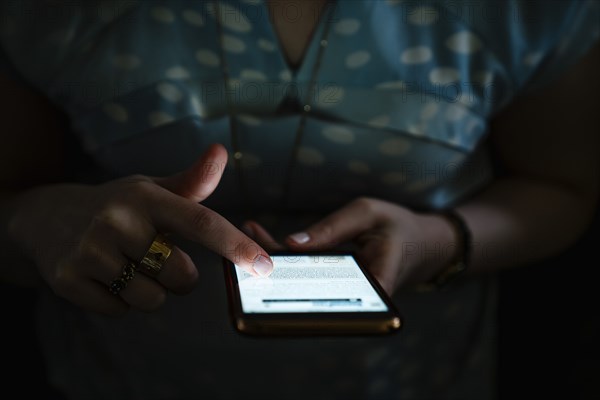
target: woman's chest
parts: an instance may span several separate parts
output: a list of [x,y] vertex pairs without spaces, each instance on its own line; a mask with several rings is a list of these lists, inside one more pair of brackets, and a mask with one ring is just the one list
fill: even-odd
[[303,56],[312,38],[314,30],[323,16],[327,11],[327,7],[334,5],[328,5],[328,0],[324,0],[294,1],[286,0],[284,1],[271,1],[267,3],[267,7],[272,25],[279,42],[282,51],[286,59],[291,66],[298,66],[302,61]]

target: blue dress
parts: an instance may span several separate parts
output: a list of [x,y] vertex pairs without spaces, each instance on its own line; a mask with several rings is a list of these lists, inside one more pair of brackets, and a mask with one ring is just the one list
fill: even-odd
[[[444,209],[465,200],[489,184],[495,175],[486,141],[490,120],[516,97],[546,86],[577,61],[600,36],[598,1],[361,1],[338,1],[319,21],[302,63],[295,69],[287,63],[262,0],[221,1],[107,1],[69,2],[59,8],[54,2],[1,2],[0,66],[40,91],[69,116],[73,132],[97,165],[100,181],[130,174],[167,175],[187,168],[213,141],[225,144],[231,155],[221,185],[205,203],[237,223],[251,214],[277,233],[288,233],[360,196],[380,198],[418,210]],[[202,276],[197,289],[189,296],[169,298],[163,310],[151,315],[133,312],[121,321],[88,314],[46,292],[40,301],[39,330],[51,382],[74,399],[187,399],[210,398],[323,399],[495,399],[496,284],[493,276],[460,280],[444,291],[424,294],[405,287],[393,296],[406,321],[400,334],[386,338],[252,340],[236,335],[229,322],[219,257],[182,240],[180,245],[194,257]],[[292,19],[297,9],[281,9]]]

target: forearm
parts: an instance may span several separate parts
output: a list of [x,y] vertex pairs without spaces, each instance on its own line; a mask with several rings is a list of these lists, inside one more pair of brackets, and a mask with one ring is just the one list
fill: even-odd
[[40,273],[42,264],[53,264],[77,249],[81,235],[74,235],[74,231],[79,228],[82,222],[90,221],[86,213],[89,208],[94,206],[99,197],[92,192],[93,186],[69,183],[51,183],[34,185],[25,189],[11,189],[0,192],[0,250],[4,255],[0,268],[0,280],[21,286],[37,286],[43,284],[49,278]]
[[27,253],[14,239],[10,232],[12,223],[19,201],[20,193],[14,192],[4,191],[0,193],[0,254],[3,255],[0,264],[0,281],[26,287],[32,287],[41,285],[43,281],[33,260]]
[[499,179],[482,193],[471,200],[459,205],[456,209],[464,218],[472,233],[472,251],[469,268],[473,273],[496,271],[503,268],[525,265],[559,254],[575,243],[585,231],[593,215],[596,205],[597,187],[579,191],[560,184],[515,177]]

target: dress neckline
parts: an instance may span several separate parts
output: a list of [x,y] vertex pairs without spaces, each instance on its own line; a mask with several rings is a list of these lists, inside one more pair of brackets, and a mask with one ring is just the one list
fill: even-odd
[[325,0],[325,3],[319,12],[318,19],[315,24],[305,45],[300,58],[295,64],[288,58],[282,42],[273,22],[271,20],[270,11],[265,1],[262,4],[264,10],[263,10],[268,17],[267,29],[269,34],[274,40],[280,60],[290,72],[294,76],[299,76],[304,69],[310,67],[310,58],[311,50],[316,46],[320,46],[320,43],[314,43],[322,36],[318,33],[321,32],[328,16],[330,14],[329,7],[336,7],[336,0]]

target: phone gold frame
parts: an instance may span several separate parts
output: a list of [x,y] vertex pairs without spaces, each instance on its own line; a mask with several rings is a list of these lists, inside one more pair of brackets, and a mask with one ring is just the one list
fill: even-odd
[[330,256],[351,255],[356,261],[359,267],[389,309],[385,312],[367,312],[305,313],[243,313],[235,266],[231,261],[223,258],[230,316],[235,329],[240,333],[253,336],[315,336],[382,335],[391,334],[399,331],[402,326],[402,317],[387,294],[354,253],[349,251],[336,251],[301,253],[285,251],[271,253],[272,256],[297,256],[301,255],[322,256]]

